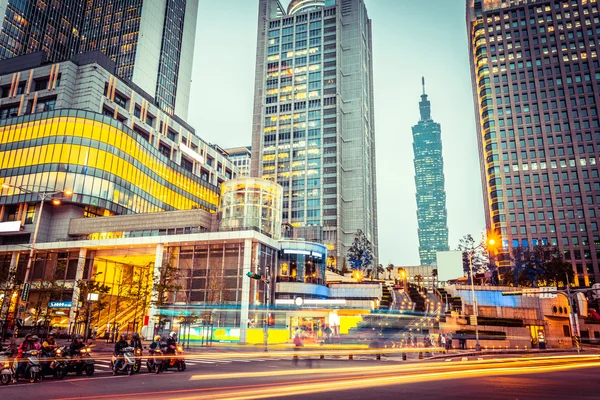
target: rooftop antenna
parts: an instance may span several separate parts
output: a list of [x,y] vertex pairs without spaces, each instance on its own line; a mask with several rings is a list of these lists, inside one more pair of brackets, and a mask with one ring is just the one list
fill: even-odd
[[421,94],[425,95],[425,80],[423,75],[422,78],[422,89],[423,93]]

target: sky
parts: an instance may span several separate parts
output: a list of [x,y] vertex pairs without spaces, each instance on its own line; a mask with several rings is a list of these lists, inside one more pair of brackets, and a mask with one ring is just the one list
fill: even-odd
[[[432,108],[432,118],[442,125],[444,168],[446,184],[450,249],[455,249],[461,237],[468,234],[478,237],[485,227],[469,63],[464,0],[365,0],[373,28],[374,99],[377,164],[379,239],[379,262],[385,265],[419,265],[418,240],[411,127],[418,122],[421,90],[421,77],[425,76],[426,88]],[[203,139],[226,148],[251,144],[252,128],[258,0],[200,0],[191,89],[189,121]],[[285,7],[290,0],[282,0]]]

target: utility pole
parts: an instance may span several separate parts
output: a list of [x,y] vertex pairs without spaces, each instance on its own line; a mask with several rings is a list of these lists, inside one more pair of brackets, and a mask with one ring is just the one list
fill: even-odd
[[264,352],[268,351],[268,329],[270,309],[270,301],[271,293],[270,285],[271,281],[269,273],[269,266],[265,266],[265,275],[249,272],[245,275],[249,277],[249,278],[258,280],[264,282],[265,286],[265,315],[266,313],[263,328],[263,336]]

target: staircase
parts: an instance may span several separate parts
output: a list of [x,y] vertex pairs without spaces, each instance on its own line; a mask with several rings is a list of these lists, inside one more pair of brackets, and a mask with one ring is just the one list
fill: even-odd
[[448,303],[449,309],[446,311],[456,311],[461,312],[462,310],[462,299],[459,297],[453,297],[446,291],[442,288],[438,288],[437,291],[438,291],[440,295],[440,299],[443,305],[445,306],[446,302],[446,298]]
[[426,311],[425,300],[425,298],[421,293],[417,287],[417,286],[413,285],[409,285],[408,289],[408,293],[411,299],[411,300],[415,305],[414,311],[422,313]]
[[388,286],[384,283],[382,286],[382,296],[378,309],[381,310],[388,310],[392,307],[391,306],[393,299],[392,300],[392,295]]

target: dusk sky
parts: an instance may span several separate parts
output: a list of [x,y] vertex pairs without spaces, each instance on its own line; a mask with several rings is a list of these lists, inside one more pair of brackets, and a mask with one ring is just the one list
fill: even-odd
[[[419,261],[411,126],[418,122],[421,87],[421,76],[425,76],[427,93],[431,102],[433,119],[442,125],[443,152],[445,168],[450,249],[455,249],[461,236],[470,233],[477,238],[484,227],[483,208],[468,55],[464,0],[365,0],[370,18],[373,22],[373,49],[379,231],[379,262],[385,265],[418,265]],[[254,85],[258,0],[230,0],[226,1],[200,0],[189,121],[203,139],[224,147],[250,145]],[[290,2],[283,0],[284,7]]]

